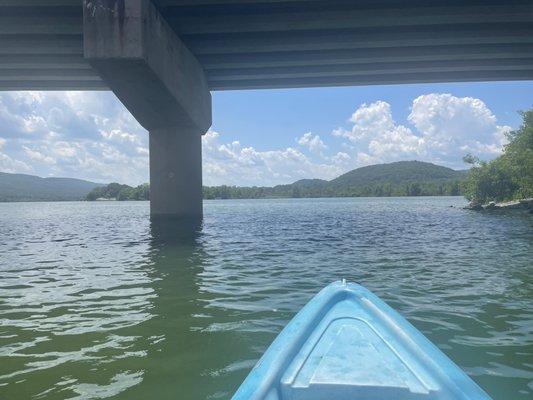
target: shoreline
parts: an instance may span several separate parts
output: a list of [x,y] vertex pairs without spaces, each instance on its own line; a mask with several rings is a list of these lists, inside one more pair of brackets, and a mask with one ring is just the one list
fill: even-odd
[[[388,198],[392,199],[395,198],[399,199],[404,198],[433,198],[437,197],[454,198],[459,198],[457,197],[465,198],[461,195],[424,195],[422,196],[328,196],[306,197],[250,197],[214,198],[204,198],[203,201],[214,201],[237,200],[278,200],[301,199],[331,199],[364,198]],[[0,201],[0,203],[58,203],[77,202],[84,203],[82,202],[95,203],[107,203],[111,202],[115,203],[130,202],[149,202],[149,199],[135,200],[136,199],[128,200],[106,199],[100,198],[102,199],[90,200],[83,199],[79,200],[66,199],[64,200],[24,200]]]
[[468,204],[464,209],[476,211],[496,211],[517,210],[526,211],[533,214],[533,198],[526,198],[524,199],[515,200],[503,202],[496,202],[492,201],[486,204],[472,203]]

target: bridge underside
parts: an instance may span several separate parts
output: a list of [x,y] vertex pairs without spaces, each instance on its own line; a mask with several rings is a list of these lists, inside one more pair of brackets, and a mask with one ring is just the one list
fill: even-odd
[[[533,0],[153,0],[162,16],[202,65],[210,90],[408,83],[425,82],[508,80],[533,79]],[[0,90],[20,90],[24,89],[59,90],[73,89],[92,90],[109,89],[107,85],[83,57],[83,17],[82,0],[0,0]],[[130,0],[109,0],[108,3],[122,3]]]

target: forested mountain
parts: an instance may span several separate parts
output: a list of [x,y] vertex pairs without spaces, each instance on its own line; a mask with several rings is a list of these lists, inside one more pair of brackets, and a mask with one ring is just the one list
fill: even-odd
[[[303,179],[290,184],[271,187],[244,187],[226,186],[204,187],[204,199],[247,198],[334,197],[452,195],[461,194],[460,183],[467,176],[467,171],[459,171],[425,162],[413,161],[403,161],[387,164],[382,164],[358,168],[329,181],[318,179]],[[149,186],[146,184],[135,187],[114,183],[106,185],[70,178],[42,178],[35,176],[19,174],[0,173],[0,201],[48,201],[93,200],[103,198],[121,200],[149,200]]]
[[[328,197],[394,196],[460,195],[460,183],[466,177],[467,171],[459,171],[425,162],[411,161],[403,161],[387,164],[383,164],[364,167],[353,170],[330,181],[318,179],[303,179],[290,184],[271,187],[244,187],[226,186],[204,187],[204,199],[252,198]],[[119,200],[145,200],[149,198],[149,189],[147,185],[141,185],[135,188],[115,183],[103,188],[95,189],[87,196],[87,200],[94,200],[98,198],[113,198]]]
[[280,185],[273,187],[232,187],[224,186],[204,188],[204,198],[250,198],[273,197],[351,197],[374,196],[408,196],[457,195],[461,194],[460,183],[467,175],[467,171],[458,171],[431,163],[415,161],[403,161],[386,164],[380,164],[358,168],[344,174],[330,181],[315,179],[303,179],[288,185]]
[[332,180],[331,183],[337,186],[359,186],[380,183],[401,184],[407,182],[424,182],[445,181],[465,177],[465,172],[456,170],[426,162],[414,161],[402,161],[392,163],[367,166],[356,169],[346,173]]
[[0,201],[66,201],[83,200],[92,189],[104,185],[79,179],[63,178],[43,178],[35,176],[23,174],[13,174],[0,172]]

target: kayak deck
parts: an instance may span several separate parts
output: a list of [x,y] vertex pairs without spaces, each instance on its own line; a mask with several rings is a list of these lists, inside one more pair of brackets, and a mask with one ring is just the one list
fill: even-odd
[[234,396],[233,400],[314,400],[441,399],[490,399],[487,395],[457,366],[407,321],[377,297],[360,285],[337,282],[326,287],[306,305],[278,336]]

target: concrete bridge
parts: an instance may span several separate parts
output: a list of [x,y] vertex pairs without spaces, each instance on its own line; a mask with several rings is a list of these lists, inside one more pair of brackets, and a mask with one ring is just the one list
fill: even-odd
[[211,90],[464,81],[533,80],[533,0],[69,0],[0,0],[0,90],[112,90],[150,135],[151,212],[153,216],[202,217],[201,137],[211,125]]

